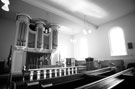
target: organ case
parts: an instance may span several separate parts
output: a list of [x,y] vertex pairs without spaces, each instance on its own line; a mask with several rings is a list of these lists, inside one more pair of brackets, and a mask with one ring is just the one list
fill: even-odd
[[[32,19],[29,15],[25,14],[18,14],[16,20],[16,32],[15,45],[14,45],[12,61],[11,72],[16,74],[17,73],[21,73],[23,66],[29,66],[33,65],[34,66],[38,66],[39,69],[39,67],[40,64],[45,65],[51,65],[51,53],[55,51],[57,49],[58,43],[58,30],[59,26],[54,24],[49,24],[49,26],[47,26],[48,24],[47,20],[41,19]],[[41,62],[43,63],[35,63],[36,61]],[[31,68],[37,68],[37,67],[28,67]],[[46,59],[47,57],[47,63],[45,63]],[[32,56],[33,54],[34,56],[34,57]]]

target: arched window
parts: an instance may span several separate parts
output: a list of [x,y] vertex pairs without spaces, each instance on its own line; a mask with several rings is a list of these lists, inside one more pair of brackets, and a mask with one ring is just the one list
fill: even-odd
[[86,38],[84,37],[83,36],[80,40],[79,49],[79,54],[80,58],[87,58],[88,56],[88,43]]
[[110,41],[111,55],[112,56],[116,56],[127,55],[127,52],[125,42],[124,33],[122,28],[120,27],[113,27],[110,31],[109,35]]

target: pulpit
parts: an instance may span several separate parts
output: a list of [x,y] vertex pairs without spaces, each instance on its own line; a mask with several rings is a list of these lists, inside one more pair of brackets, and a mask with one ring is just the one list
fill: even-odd
[[94,70],[96,69],[94,63],[94,58],[89,57],[85,59],[86,63],[86,67],[87,71]]

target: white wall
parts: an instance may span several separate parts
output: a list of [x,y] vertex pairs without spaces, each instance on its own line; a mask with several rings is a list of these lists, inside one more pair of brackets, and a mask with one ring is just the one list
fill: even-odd
[[[59,33],[58,38],[58,48],[56,52],[55,52],[53,56],[54,56],[52,60],[53,60],[52,64],[55,65],[57,60],[58,62],[60,59],[63,60],[66,58],[72,58],[73,56],[73,43],[71,41],[72,37],[73,36],[69,35],[63,33]],[[60,52],[60,56],[59,54]]]
[[[126,47],[128,42],[132,42],[135,43],[135,34],[134,36],[135,32],[135,14],[131,14],[133,15],[129,15],[125,17],[121,18],[107,24],[105,24],[100,27],[98,27],[100,28],[96,30],[98,30],[98,34],[97,34],[99,39],[98,40],[98,41],[100,44],[98,48],[100,49],[96,49],[102,54],[98,54],[97,57],[108,57],[106,58],[111,57],[110,55],[110,51],[109,42],[108,35],[111,28],[115,26],[119,26],[123,29],[125,37],[126,45]],[[133,58],[131,56],[135,54],[135,49],[128,49],[128,48],[127,46],[127,50],[128,54],[127,57]]]
[[[62,52],[66,51],[66,53],[65,53],[65,57],[73,57],[73,44],[71,40],[72,39],[72,36],[71,35],[67,35],[67,34],[61,34],[60,32],[58,37],[58,44],[59,46],[64,46],[62,47],[63,49],[62,49]],[[65,47],[63,48],[63,47]],[[64,49],[65,48],[65,49]]]
[[0,58],[7,59],[7,58],[9,54],[10,49],[10,45],[14,45],[15,34],[16,28],[15,20],[7,19],[9,18],[0,17]]
[[[92,57],[100,59],[98,60],[114,59],[124,59],[126,63],[126,64],[130,62],[135,62],[135,13],[133,14],[131,14],[122,18],[117,19],[114,21],[108,23],[101,26],[97,29],[92,31],[92,33],[86,36],[88,40],[88,44],[89,56]],[[125,36],[126,44],[127,47],[127,43],[130,42],[134,43],[134,49],[128,49],[128,46],[127,49],[128,54],[127,56],[123,56],[111,57],[110,54],[110,49],[108,35],[111,28],[115,26],[121,26],[119,27],[123,28]],[[74,50],[75,50],[74,53],[74,57],[77,58],[78,58],[78,53],[77,53],[79,48],[78,47],[78,42],[77,42],[75,47]],[[79,34],[75,36],[76,37],[74,38],[79,40],[80,37],[84,36],[83,33],[81,34]]]

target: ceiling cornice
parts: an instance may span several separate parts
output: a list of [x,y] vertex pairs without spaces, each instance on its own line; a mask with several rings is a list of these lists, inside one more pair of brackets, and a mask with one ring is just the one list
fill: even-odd
[[122,19],[131,15],[134,15],[135,14],[135,10],[132,11],[122,16],[116,18],[112,20],[108,21],[105,23],[99,25],[100,28],[102,26],[108,24],[117,20]]

